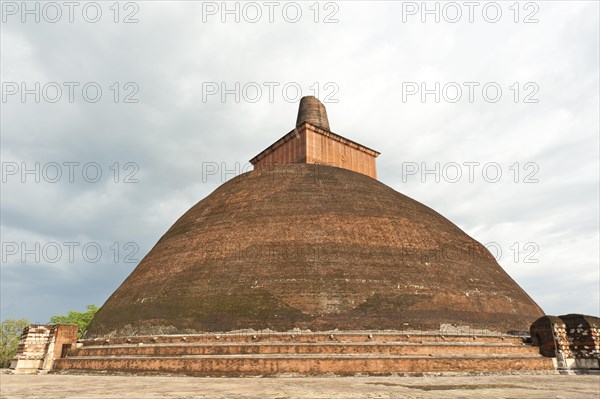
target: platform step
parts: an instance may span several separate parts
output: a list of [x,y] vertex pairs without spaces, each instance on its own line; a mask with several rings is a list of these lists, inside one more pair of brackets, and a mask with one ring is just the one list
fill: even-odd
[[507,344],[495,344],[479,343],[475,344],[453,343],[429,343],[425,344],[409,343],[383,343],[379,342],[359,343],[278,343],[259,342],[255,343],[170,344],[144,344],[88,346],[69,351],[69,357],[90,356],[156,356],[207,355],[227,355],[248,354],[252,355],[267,354],[364,354],[415,355],[462,354],[466,355],[475,354],[487,355],[496,354],[523,355],[531,354],[538,355],[538,349],[531,346]]
[[70,350],[65,358],[57,359],[54,364],[54,372],[108,372],[181,374],[219,376],[289,374],[334,374],[343,375],[366,374],[459,372],[463,373],[531,371],[553,372],[552,360],[539,355],[538,348],[525,344],[521,337],[505,335],[471,335],[399,331],[381,332],[368,331],[322,332],[242,332],[178,335],[118,337],[84,340],[77,349]]
[[506,335],[473,335],[439,334],[425,334],[418,332],[408,332],[404,333],[392,332],[388,333],[382,332],[366,332],[356,333],[307,333],[279,332],[267,333],[263,332],[251,333],[214,333],[182,335],[144,336],[107,338],[103,339],[88,339],[83,341],[83,346],[115,345],[124,344],[199,343],[216,343],[231,342],[235,343],[252,342],[292,342],[296,343],[305,342],[399,342],[422,343],[444,342],[481,343],[503,343],[520,344],[524,341],[521,337]]
[[343,375],[362,373],[372,374],[389,373],[463,372],[534,371],[553,370],[551,360],[537,355],[521,356],[499,355],[492,356],[478,355],[465,356],[457,355],[416,356],[368,355],[245,355],[203,356],[197,355],[173,357],[77,357],[57,359],[54,365],[54,371],[92,371],[142,373],[146,372],[175,373],[198,375],[269,375],[287,373],[317,374],[328,373]]

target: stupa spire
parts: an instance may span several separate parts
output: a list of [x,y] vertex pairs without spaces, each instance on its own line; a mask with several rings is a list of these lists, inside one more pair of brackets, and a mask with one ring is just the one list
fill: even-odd
[[328,165],[346,169],[361,173],[376,179],[376,158],[380,153],[335,133],[331,132],[325,107],[316,97],[312,96],[301,97],[295,128],[249,161],[256,170],[269,169],[279,165],[303,163]]
[[300,101],[297,119],[296,123],[296,127],[305,122],[327,131],[331,131],[329,124],[325,106],[314,96],[305,96]]

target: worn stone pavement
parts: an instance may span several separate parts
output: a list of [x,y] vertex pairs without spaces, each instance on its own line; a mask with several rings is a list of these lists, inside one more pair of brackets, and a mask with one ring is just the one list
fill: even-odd
[[579,398],[600,399],[600,375],[504,375],[425,377],[290,377],[264,378],[222,378],[146,376],[62,375],[13,375],[0,372],[0,397],[8,399],[18,398],[37,399],[77,398],[96,399],[154,399],[163,398],[176,399],[223,398],[384,398],[388,399],[455,398]]

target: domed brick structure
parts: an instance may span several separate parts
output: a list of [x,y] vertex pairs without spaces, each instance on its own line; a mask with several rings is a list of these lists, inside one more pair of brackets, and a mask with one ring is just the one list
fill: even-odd
[[499,265],[487,249],[437,212],[376,180],[375,160],[377,152],[329,131],[325,107],[314,96],[302,100],[296,128],[252,160],[256,170],[236,177],[225,183],[179,218],[97,313],[87,331],[87,337],[132,336],[150,334],[187,334],[197,332],[243,329],[287,331],[295,328],[317,330],[401,330],[405,325],[440,324],[466,325],[503,332],[510,330],[527,331],[531,323],[544,314],[540,308]]

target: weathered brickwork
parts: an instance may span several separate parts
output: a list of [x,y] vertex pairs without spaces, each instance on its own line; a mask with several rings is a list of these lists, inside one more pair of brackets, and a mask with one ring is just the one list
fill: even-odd
[[296,124],[297,127],[304,123],[307,123],[326,131],[331,131],[325,106],[314,96],[307,96],[302,98],[300,102]]
[[277,141],[250,161],[253,165],[255,170],[270,169],[279,165],[298,163],[306,163],[306,128],[303,127],[308,124],[303,124],[302,126],[293,130]]
[[50,339],[51,327],[44,325],[32,325],[25,328],[22,333],[16,356],[11,363],[11,368],[19,372],[36,372],[43,367],[44,360],[46,356],[47,347]]
[[404,373],[453,372],[544,371],[553,371],[552,361],[539,355],[535,347],[523,344],[522,339],[510,336],[477,336],[406,333],[387,333],[365,332],[352,334],[335,332],[330,334],[292,333],[266,334],[262,331],[246,335],[231,333],[176,336],[133,337],[125,338],[85,340],[80,348],[70,351],[68,357],[57,361],[55,371],[113,371],[179,373],[198,375],[268,375],[284,373],[297,373],[310,374],[333,373],[342,375]]
[[[308,373],[479,372],[485,371],[552,370],[552,362],[507,332],[524,332],[543,313],[539,306],[516,284],[483,246],[437,212],[377,181],[375,160],[379,153],[331,132],[324,106],[314,98],[302,99],[296,128],[251,160],[255,170],[229,180],[179,218],[101,308],[88,327],[85,342],[56,364],[57,370],[99,370],[141,372],[172,372],[208,375],[264,375],[289,372]],[[253,331],[252,335],[239,335],[236,331]]]
[[377,357],[369,356],[359,357],[335,356],[325,357],[313,356],[309,357],[287,357],[283,358],[271,357],[218,357],[202,359],[149,357],[145,358],[98,358],[94,359],[78,358],[57,360],[56,371],[68,370],[72,371],[81,370],[86,371],[144,373],[180,373],[192,375],[219,376],[253,375],[264,376],[288,373],[315,374],[333,373],[339,375],[409,373],[459,372],[468,373],[519,371],[553,371],[552,363],[546,358],[500,357],[494,358],[449,356],[445,358],[437,357]]
[[570,351],[566,334],[566,329],[562,320],[555,316],[543,316],[534,322],[530,328],[530,333],[533,345],[539,346],[540,355],[541,354],[548,357],[556,357],[558,353],[562,353],[566,356],[570,356]]
[[524,339],[514,336],[493,334],[487,335],[483,334],[477,335],[462,334],[456,335],[445,333],[432,334],[419,331],[395,332],[339,332],[309,332],[290,331],[286,332],[266,331],[251,331],[227,333],[211,333],[184,335],[130,336],[126,337],[97,338],[82,340],[82,347],[92,346],[135,345],[140,346],[149,345],[198,344],[214,344],[271,343],[334,343],[338,342],[355,343],[388,343],[399,342],[411,344],[434,343],[440,344],[445,343],[463,343],[468,342],[478,345],[483,344],[487,345],[502,344],[522,347]]
[[281,165],[297,163],[319,164],[342,168],[364,174],[375,179],[377,178],[376,163],[378,152],[329,131],[329,125],[324,107],[315,97],[304,97],[300,106],[296,128],[277,141],[259,154],[250,161],[256,170],[270,169]]
[[269,169],[281,165],[296,163],[305,163],[332,166],[346,169],[361,173],[376,179],[376,158],[379,153],[345,138],[306,123],[302,124],[273,144],[250,161],[256,170]]
[[314,330],[401,329],[404,324],[445,323],[478,327],[503,332],[514,330],[527,331],[532,322],[544,313],[502,269],[488,250],[435,211],[364,175],[343,169],[311,164],[293,164],[262,171],[253,171],[230,180],[192,208],[173,225],[98,312],[88,328],[89,337],[202,332],[252,328],[284,331],[296,328]]
[[306,131],[306,162],[311,163],[327,165],[346,169],[367,175],[375,179],[377,178],[376,167],[376,157],[380,154],[363,146],[329,132],[319,129],[307,124],[302,126]]
[[60,324],[62,325],[30,325],[23,330],[17,353],[11,364],[10,368],[19,373],[36,373],[40,371],[46,371],[51,369],[55,359],[65,356],[67,352],[77,340],[77,333],[78,329],[77,325]]
[[[533,344],[539,346],[540,355],[557,358],[558,366],[562,368],[568,368],[567,365],[573,365],[577,368],[600,368],[600,318],[578,314],[570,314],[559,316],[544,316],[533,323],[530,330]],[[568,359],[583,359],[573,362]]]
[[568,341],[568,345],[573,357],[580,358],[596,358],[600,359],[600,318],[592,316],[588,316],[579,314],[569,314],[558,317],[564,322]]

